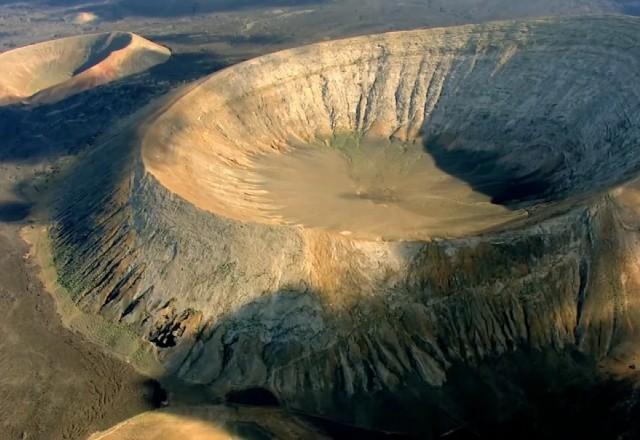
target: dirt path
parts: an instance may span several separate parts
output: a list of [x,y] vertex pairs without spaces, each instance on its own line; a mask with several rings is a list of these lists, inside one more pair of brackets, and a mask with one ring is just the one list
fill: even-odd
[[20,225],[0,222],[0,308],[3,317],[0,322],[0,438],[5,439],[84,439],[92,432],[109,427],[120,421],[151,408],[149,384],[144,377],[136,373],[130,366],[103,353],[100,349],[63,327],[56,313],[52,299],[39,282],[31,262],[25,258],[28,248],[19,235]]

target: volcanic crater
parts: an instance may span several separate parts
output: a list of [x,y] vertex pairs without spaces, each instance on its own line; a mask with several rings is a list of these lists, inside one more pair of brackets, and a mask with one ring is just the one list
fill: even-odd
[[[271,54],[225,69],[181,91],[151,111],[132,143],[124,134],[105,143],[77,171],[60,197],[51,236],[61,281],[81,308],[127,326],[144,339],[172,377],[202,386],[218,397],[242,389],[265,388],[287,407],[361,426],[439,435],[457,426],[458,420],[509,418],[528,404],[513,388],[522,385],[528,349],[542,354],[543,371],[591,368],[591,361],[624,354],[640,328],[637,273],[625,269],[636,256],[637,241],[616,222],[621,208],[609,190],[634,178],[640,168],[640,156],[636,154],[640,133],[640,21],[622,16],[532,20],[382,34],[321,43]],[[479,412],[472,406],[471,389],[500,402]],[[507,373],[481,369],[483,363],[499,356]]]
[[163,186],[204,210],[240,221],[315,227],[371,239],[419,239],[472,234],[526,215],[526,210],[545,202],[562,201],[604,189],[633,175],[640,162],[631,153],[638,137],[634,123],[636,99],[632,83],[634,63],[623,53],[607,57],[607,64],[598,61],[604,48],[585,49],[585,43],[570,35],[556,43],[554,33],[542,31],[546,24],[522,24],[476,31],[475,27],[395,33],[324,43],[263,57],[217,73],[168,109],[151,127],[142,144],[145,167]]

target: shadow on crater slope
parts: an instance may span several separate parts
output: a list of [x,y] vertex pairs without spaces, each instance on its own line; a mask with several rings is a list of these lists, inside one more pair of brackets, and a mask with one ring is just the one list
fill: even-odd
[[[218,321],[216,331],[198,335],[196,344],[205,347],[188,353],[176,369],[183,372],[201,367],[203,353],[211,353],[212,346],[219,345],[220,359],[207,357],[221,368],[214,383],[192,384],[193,376],[186,384],[174,375],[159,379],[166,387],[170,406],[162,412],[186,416],[190,419],[240,435],[261,432],[269,438],[276,433],[270,425],[271,414],[276,413],[294,427],[303,428],[310,437],[390,439],[488,438],[497,439],[560,439],[575,436],[596,437],[604,440],[635,438],[640,432],[640,403],[634,390],[639,375],[634,374],[625,379],[614,379],[597,366],[597,360],[570,343],[561,348],[535,348],[522,341],[522,346],[498,356],[489,356],[470,365],[467,361],[454,361],[449,365],[446,382],[440,386],[425,385],[418,358],[406,358],[411,349],[384,334],[388,329],[378,330],[373,328],[367,338],[348,337],[326,351],[313,354],[304,345],[305,338],[299,338],[286,322],[291,316],[286,316],[271,325],[242,325],[259,311],[287,309],[300,298],[311,294],[307,291],[274,292]],[[253,377],[265,366],[273,375],[287,375],[292,364],[305,364],[298,378],[290,377],[286,380],[300,380],[294,396],[281,381],[266,380],[258,385],[237,375],[238,370]],[[557,304],[560,309],[554,307],[541,311],[534,326],[544,326],[561,312],[561,304]],[[205,417],[207,404],[232,412],[233,417]],[[397,334],[413,330],[414,343],[423,351],[429,344],[417,330],[406,327]],[[165,328],[180,339],[186,329],[174,320]],[[385,389],[385,374],[404,378],[392,389]],[[333,362],[354,362],[350,368],[347,363],[336,366],[325,383],[323,370]],[[246,351],[257,347],[262,347],[262,358],[245,359]],[[366,350],[373,350],[359,368],[354,357]],[[377,298],[359,307],[375,310],[383,307]],[[252,428],[242,422],[242,411],[255,414],[249,424]],[[309,318],[307,309],[298,309],[305,317]],[[151,440],[141,432],[138,440]],[[157,392],[153,395],[164,396],[165,391]],[[612,322],[600,322],[605,328]],[[177,427],[185,420],[175,420]],[[173,350],[175,346],[160,349]]]
[[7,222],[18,222],[23,220],[29,215],[31,207],[28,203],[14,202],[4,202],[0,204],[0,221]]
[[77,153],[84,150],[117,121],[134,113],[152,100],[166,93],[174,87],[220,69],[226,65],[223,61],[210,54],[198,53],[184,53],[173,55],[167,62],[156,66],[143,73],[101,86],[67,98],[57,103],[43,105],[31,108],[20,105],[0,107],[0,130],[3,134],[0,144],[0,160],[10,162],[36,162],[44,158],[53,158]]
[[[426,115],[419,136],[420,143],[441,170],[469,184],[471,188],[489,197],[492,203],[506,206],[510,209],[533,208],[542,203],[581,199],[631,179],[640,171],[640,162],[634,152],[640,137],[640,123],[636,116],[640,103],[634,98],[615,92],[616,85],[626,74],[626,56],[607,47],[588,53],[580,51],[581,42],[570,31],[563,43],[567,58],[558,64],[558,52],[542,33],[525,42],[517,36],[524,30],[515,28],[502,35],[510,43],[496,60],[486,56],[462,56],[452,64],[432,112]],[[460,52],[468,54],[486,53],[486,42],[472,36]],[[623,75],[611,82],[605,79],[609,73],[617,78],[615,71]],[[607,61],[598,66],[595,58],[606,57]],[[539,63],[530,62],[540,56]],[[590,62],[593,69],[584,68]]]
[[[487,195],[494,204],[518,207],[534,205],[538,203],[554,200],[553,187],[553,180],[548,176],[560,170],[561,163],[554,164],[547,170],[537,170],[531,171],[523,170],[516,165],[504,164],[500,162],[502,156],[499,151],[466,150],[463,148],[449,149],[445,140],[446,136],[424,140],[425,151],[432,156],[436,164],[441,170],[466,182],[475,190]],[[553,157],[554,153],[547,150],[539,153],[547,157]]]

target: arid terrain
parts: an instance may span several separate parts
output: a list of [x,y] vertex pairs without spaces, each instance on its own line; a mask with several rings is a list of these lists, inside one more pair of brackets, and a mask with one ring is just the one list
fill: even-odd
[[499,0],[386,0],[0,1],[0,201],[0,372],[0,438],[122,440],[233,438],[589,438],[634,439],[639,435],[640,297],[639,224],[640,50],[640,4],[634,0],[511,1]]
[[1,428],[4,439],[79,438],[91,431],[107,427],[122,419],[153,407],[150,399],[144,397],[151,391],[145,383],[146,379],[134,372],[133,368],[102,353],[62,326],[55,312],[53,301],[38,282],[30,263],[24,258],[28,251],[20,240],[17,226],[2,225],[0,239],[3,251],[0,261],[1,281],[0,300],[6,315],[0,328],[2,339],[0,347],[0,359],[2,398],[0,405],[2,416]]

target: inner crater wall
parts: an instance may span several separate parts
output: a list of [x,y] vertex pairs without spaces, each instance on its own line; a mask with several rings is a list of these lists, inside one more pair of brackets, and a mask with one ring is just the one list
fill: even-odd
[[[363,137],[391,138],[423,144],[443,170],[466,181],[476,190],[488,192],[496,202],[515,208],[535,206],[538,202],[560,200],[628,179],[638,169],[639,159],[632,153],[640,136],[638,118],[638,51],[631,42],[637,39],[635,18],[543,20],[392,33],[322,43],[264,56],[214,74],[158,117],[142,139],[145,168],[164,186],[204,210],[238,220],[280,223],[279,219],[267,215],[260,180],[254,170],[256,155],[285,153],[296,146],[349,133]],[[499,180],[504,175],[524,188],[524,193],[509,195],[485,182],[484,174]],[[493,163],[490,169],[471,171],[458,169],[458,163],[472,161]]]

